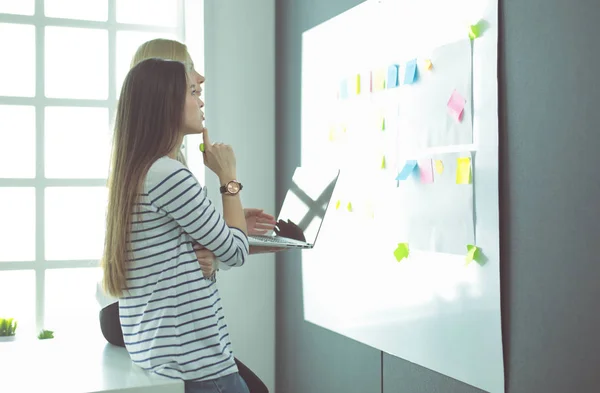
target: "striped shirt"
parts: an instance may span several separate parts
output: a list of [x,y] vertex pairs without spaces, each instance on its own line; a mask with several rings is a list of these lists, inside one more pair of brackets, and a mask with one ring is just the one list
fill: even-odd
[[237,371],[219,294],[215,282],[204,278],[193,248],[195,241],[213,252],[220,261],[230,266],[240,266],[245,262],[249,248],[247,236],[238,228],[228,227],[192,173],[178,161],[163,156],[152,165],[145,179],[144,190],[133,214],[130,244],[131,257],[128,262],[127,277],[128,289],[119,300],[120,318],[125,344],[133,362],[147,370],[168,377],[186,380],[207,380],[219,378]]

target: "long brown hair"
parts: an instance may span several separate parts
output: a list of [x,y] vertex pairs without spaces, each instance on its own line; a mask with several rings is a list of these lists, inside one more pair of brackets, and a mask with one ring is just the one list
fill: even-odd
[[182,125],[187,89],[186,67],[180,62],[155,59],[149,59],[139,63],[129,71],[122,88],[116,115],[114,131],[110,172],[108,182],[108,207],[106,221],[106,232],[103,257],[101,263],[104,275],[103,282],[104,289],[110,296],[121,297],[127,286],[127,262],[130,258],[129,244],[132,219],[139,196],[143,191],[143,183],[150,166],[158,159],[171,153],[181,142],[180,130]]

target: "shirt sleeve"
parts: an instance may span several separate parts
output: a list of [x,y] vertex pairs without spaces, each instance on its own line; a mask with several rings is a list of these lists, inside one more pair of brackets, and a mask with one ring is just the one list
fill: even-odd
[[205,191],[190,171],[178,161],[167,158],[160,158],[149,170],[146,181],[147,197],[151,205],[169,215],[194,240],[212,252],[221,262],[230,266],[243,266],[249,251],[248,237],[238,228],[228,226],[223,218],[216,210],[213,204],[207,197]]

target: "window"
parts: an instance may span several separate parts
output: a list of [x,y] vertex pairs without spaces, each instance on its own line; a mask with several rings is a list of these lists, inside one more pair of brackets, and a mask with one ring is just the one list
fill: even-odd
[[[146,0],[0,0],[0,47],[3,53],[0,65],[0,228],[0,317],[13,317],[19,321],[18,338],[34,337],[41,328],[54,330],[57,336],[76,334],[95,334],[99,328],[95,295],[96,285],[101,276],[99,265],[104,235],[104,219],[107,197],[106,183],[111,135],[111,125],[121,84],[126,74],[134,51],[144,41],[159,37],[185,41],[186,33],[194,37],[189,47],[198,69],[203,72],[203,0],[153,0],[151,8]],[[201,158],[190,159],[190,167],[203,182],[204,176]],[[196,137],[185,142],[198,145],[200,140]],[[184,8],[191,10],[184,19]]]

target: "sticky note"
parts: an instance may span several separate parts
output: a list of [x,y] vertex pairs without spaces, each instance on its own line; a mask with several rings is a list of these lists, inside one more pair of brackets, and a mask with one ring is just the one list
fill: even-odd
[[436,171],[438,174],[442,174],[444,170],[444,166],[442,160],[435,160],[435,167]]
[[481,33],[481,28],[480,24],[476,24],[474,25],[470,25],[469,28],[469,37],[472,41],[473,40],[479,37]]
[[348,98],[348,83],[346,79],[345,79],[341,81],[339,87],[339,96],[341,99],[345,99]]
[[335,141],[336,137],[336,131],[335,126],[331,126],[329,129],[328,139],[332,142]]
[[200,151],[203,152],[205,151],[205,147],[204,143],[201,143],[199,146]]
[[381,169],[385,169],[386,167],[386,163],[385,154],[382,158],[381,167]]
[[473,245],[467,245],[467,253],[465,259],[467,267],[471,262],[475,261],[479,263],[481,263],[481,255],[480,250],[477,246]]
[[425,60],[425,69],[427,70],[431,70],[433,66],[432,61],[430,59],[426,59],[428,60]]
[[408,243],[398,243],[397,247],[394,252],[394,255],[397,261],[399,262],[408,257],[409,255],[409,247]]
[[386,77],[386,70],[384,69],[378,69],[374,71],[372,83],[373,83],[372,90],[373,92],[379,91],[385,89]]
[[417,73],[417,60],[413,59],[406,64],[404,83],[405,84],[412,84],[416,81],[418,76]]
[[447,105],[449,113],[455,120],[459,122],[462,121],[466,99],[462,97],[458,91],[454,90],[449,100]]
[[366,209],[366,214],[368,218],[373,219],[374,217],[374,209],[373,202],[371,201],[367,201],[365,211]]
[[420,173],[421,184],[422,183],[428,184],[434,182],[434,177],[432,165],[432,160],[430,159],[427,159],[423,160],[419,160],[418,165]]
[[408,160],[403,168],[396,178],[396,180],[406,180],[412,174],[415,169],[417,165],[417,161],[415,160]]
[[379,126],[382,131],[386,129],[386,125],[385,116],[381,116],[378,122]]
[[357,74],[354,79],[354,87],[353,85],[354,94],[359,95],[361,91],[361,75],[359,74]]
[[351,202],[348,202],[347,206],[347,210],[350,212],[352,212],[353,211],[352,204]]
[[458,158],[457,161],[456,184],[471,184],[471,160],[468,156],[463,158]]
[[386,86],[388,89],[397,87],[398,85],[398,69],[399,69],[398,65],[394,64],[395,65],[390,65],[388,68],[387,77],[387,81]]
[[341,205],[341,201],[339,199],[336,203],[335,207],[337,211],[339,209]]

